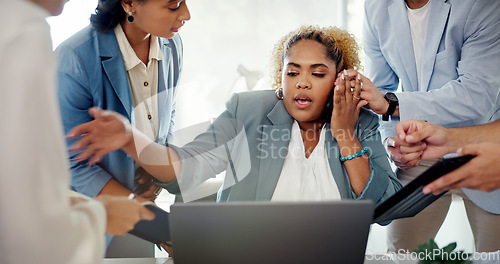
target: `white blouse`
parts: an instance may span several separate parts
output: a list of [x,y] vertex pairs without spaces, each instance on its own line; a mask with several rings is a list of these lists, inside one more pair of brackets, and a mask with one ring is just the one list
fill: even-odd
[[159,124],[157,95],[158,87],[158,63],[162,60],[162,56],[157,37],[151,35],[150,40],[149,60],[146,66],[138,57],[128,41],[120,24],[118,24],[114,31],[116,36],[119,47],[122,54],[129,81],[134,107],[134,113],[132,123],[137,129],[155,142],[158,135],[158,128]]
[[305,158],[305,149],[298,123],[295,120],[292,126],[291,137],[287,156],[284,163],[282,171],[273,195],[271,201],[313,201],[338,200],[341,198],[338,188],[331,171],[325,147],[325,135],[326,131],[325,126],[321,129],[319,142],[309,157]]
[[[158,99],[157,95],[158,87],[158,62],[162,60],[162,56],[157,37],[151,35],[150,39],[149,60],[147,66],[139,59],[129,42],[120,24],[118,24],[114,30],[121,53],[123,57],[125,68],[127,72],[134,108],[131,120],[132,125],[153,141],[157,141],[159,124],[158,111]],[[140,165],[135,162],[134,191],[138,186],[137,180],[141,176],[142,172],[138,171]]]

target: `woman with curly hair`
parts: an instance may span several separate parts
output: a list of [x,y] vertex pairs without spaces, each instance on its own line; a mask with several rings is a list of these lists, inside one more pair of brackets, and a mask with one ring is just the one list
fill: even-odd
[[300,28],[286,35],[276,44],[273,55],[273,73],[275,90],[255,91],[236,94],[227,102],[226,109],[213,123],[208,130],[183,147],[156,145],[132,128],[123,117],[115,113],[94,108],[89,112],[97,119],[72,129],[72,137],[86,133],[73,147],[77,150],[85,148],[77,160],[100,160],[103,154],[121,148],[131,156],[158,180],[158,184],[173,193],[183,192],[225,170],[226,174],[223,186],[218,193],[218,201],[310,201],[344,199],[370,199],[378,203],[402,188],[391,169],[377,129],[378,125],[377,116],[361,107],[365,106],[359,99],[361,89],[359,78],[348,79],[344,73],[345,68],[359,68],[358,47],[352,35],[335,27],[324,28],[309,26]]

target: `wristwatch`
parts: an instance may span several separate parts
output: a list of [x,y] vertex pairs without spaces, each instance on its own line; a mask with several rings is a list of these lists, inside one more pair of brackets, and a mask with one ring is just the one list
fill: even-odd
[[388,109],[386,113],[382,115],[382,120],[384,121],[388,121],[390,115],[394,114],[395,111],[397,106],[399,105],[399,101],[397,97],[394,93],[389,92],[385,94],[384,98],[388,101],[389,105]]

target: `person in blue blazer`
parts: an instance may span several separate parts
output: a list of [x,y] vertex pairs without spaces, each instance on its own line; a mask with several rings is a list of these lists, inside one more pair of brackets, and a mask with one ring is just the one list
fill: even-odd
[[91,164],[100,160],[103,154],[121,148],[157,179],[159,184],[174,193],[183,193],[226,169],[226,176],[222,187],[218,194],[218,201],[299,201],[347,199],[370,199],[379,203],[393,194],[402,187],[392,171],[378,132],[378,119],[376,115],[361,108],[365,105],[359,102],[361,87],[359,78],[348,79],[344,74],[344,68],[359,68],[358,47],[352,35],[335,27],[322,28],[310,26],[300,28],[287,35],[276,45],[273,62],[276,90],[257,91],[235,94],[226,105],[226,109],[206,131],[181,148],[170,145],[166,147],[155,143],[129,125],[125,117],[114,112],[93,108],[89,111],[95,120],[77,127],[70,132],[70,137],[80,139],[74,146],[74,150],[84,150],[75,158],[81,161],[90,159]]
[[[171,138],[174,123],[175,109],[175,99],[181,71],[183,46],[178,31],[191,16],[184,0],[169,1],[117,0],[100,0],[95,14],[91,16],[91,24],[65,41],[57,48],[58,60],[58,95],[65,133],[75,126],[93,120],[86,110],[94,106],[118,112],[127,117],[128,121],[154,141],[163,144]],[[74,160],[74,155],[70,155],[72,179],[70,188],[91,197],[101,194],[128,195],[133,191],[139,194],[138,201],[154,200],[161,189],[153,184],[149,175],[123,151],[115,151],[105,156],[99,163],[92,166]],[[68,147],[74,142],[69,140]]]
[[[500,64],[500,0],[366,0],[365,5],[365,13],[366,17],[363,30],[367,75],[373,82],[363,81],[364,90],[361,96],[369,103],[370,109],[383,116],[381,126],[382,140],[395,136],[394,126],[398,122],[412,119],[423,120],[449,128],[479,125],[500,119],[500,76],[497,69]],[[412,218],[397,220],[390,224],[388,242],[390,251],[413,250],[435,236],[444,220],[451,202],[451,192],[441,198],[418,215]],[[481,202],[459,190],[452,191],[463,198],[475,240],[476,250],[481,251],[496,251],[500,249],[500,216],[486,212],[476,205]],[[389,143],[388,152],[398,166],[397,175],[403,184],[407,184],[438,160],[421,161],[422,148],[412,146],[391,147]]]
[[[179,29],[190,17],[185,1],[171,1],[164,11],[159,11],[162,1],[108,1],[100,0],[95,15],[92,15],[91,24],[62,43],[57,49],[59,64],[58,73],[59,101],[66,133],[76,125],[93,120],[86,110],[93,106],[115,111],[125,116],[135,126],[144,131],[156,142],[163,144],[171,138],[175,112],[175,100],[182,64],[182,43],[180,37],[176,34]],[[110,193],[128,195],[134,187],[135,162],[122,151],[116,151],[105,156],[100,163],[89,167],[85,163],[75,162],[71,155],[72,189],[92,197],[100,193]],[[69,139],[68,146],[74,142]],[[145,90],[146,96],[141,95]]]

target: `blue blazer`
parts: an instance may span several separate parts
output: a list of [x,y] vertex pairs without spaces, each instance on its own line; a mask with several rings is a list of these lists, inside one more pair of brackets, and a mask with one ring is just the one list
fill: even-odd
[[[365,21],[363,29],[364,48],[366,55],[366,65],[367,75],[382,92],[396,91],[400,83],[404,93],[397,93],[400,103],[400,120],[416,119],[424,120],[447,127],[456,127],[483,124],[500,118],[500,75],[498,71],[500,64],[500,0],[430,0],[430,8],[421,71],[421,83],[417,85],[417,73],[410,27],[404,0],[366,0],[365,5]],[[394,122],[381,122],[382,137],[395,136]]]
[[[65,133],[75,126],[93,120],[88,113],[88,109],[93,106],[115,111],[127,117],[130,121],[134,120],[134,113],[132,97],[127,74],[116,37],[113,31],[106,33],[101,33],[90,26],[88,26],[62,43],[57,49],[59,63],[58,74],[58,93]],[[164,144],[171,137],[175,110],[175,100],[182,64],[182,44],[179,35],[171,39],[158,38],[163,58],[159,65],[158,92],[158,106],[159,120],[158,143]],[[131,190],[134,185],[134,161],[124,152],[120,150],[105,155],[103,159],[99,164],[88,167],[86,162],[72,162],[76,154],[70,154],[72,179],[71,184],[73,189],[79,192],[92,197],[96,196],[107,182],[112,178]],[[76,140],[68,140],[68,147]]]
[[[226,109],[214,122],[207,131],[196,137],[194,141],[180,148],[172,146],[182,159],[181,171],[176,180],[162,185],[171,193],[181,193],[226,170],[226,175],[223,186],[218,196],[218,201],[269,201],[272,197],[280,176],[287,153],[290,140],[290,135],[294,119],[287,113],[282,100],[278,100],[272,90],[248,92],[234,95],[226,105]],[[339,160],[340,153],[337,141],[333,138],[328,125],[325,140],[325,145],[331,170],[342,199],[371,199],[378,203],[392,195],[402,187],[391,168],[378,131],[378,118],[371,112],[363,109],[360,114],[355,133],[364,147],[368,147],[371,173],[368,182],[361,194],[357,196],[351,186],[348,175],[343,165]]]
[[[401,81],[403,93],[397,93],[400,103],[400,120],[417,119],[427,121],[449,127],[471,126],[487,123],[500,118],[500,76],[498,68],[500,64],[500,0],[430,0],[430,10],[422,62],[421,83],[417,85],[417,73],[410,28],[404,0],[366,0],[365,5],[365,23],[363,29],[364,47],[366,55],[366,69],[375,86],[384,92],[395,91]],[[478,195],[490,199],[478,198],[472,195],[477,191],[465,190],[472,201],[484,209],[489,207],[483,203],[490,201],[496,202],[500,200],[500,192],[495,192]],[[390,122],[382,122],[381,129],[383,138],[395,135],[394,126],[397,120]]]

